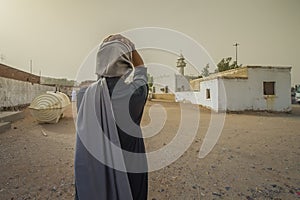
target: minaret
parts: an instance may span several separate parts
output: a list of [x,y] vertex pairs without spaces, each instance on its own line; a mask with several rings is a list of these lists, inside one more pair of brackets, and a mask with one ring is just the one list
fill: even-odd
[[179,68],[179,72],[184,76],[184,67],[186,67],[186,64],[185,59],[182,54],[181,52],[179,59],[178,57],[177,62],[177,66],[175,66]]

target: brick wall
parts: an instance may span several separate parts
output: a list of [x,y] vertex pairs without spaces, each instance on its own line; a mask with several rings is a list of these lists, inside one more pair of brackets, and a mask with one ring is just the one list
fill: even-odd
[[3,64],[0,64],[0,77],[2,77],[17,80],[33,83],[40,83],[40,76],[34,75],[27,72],[22,71],[8,66]]

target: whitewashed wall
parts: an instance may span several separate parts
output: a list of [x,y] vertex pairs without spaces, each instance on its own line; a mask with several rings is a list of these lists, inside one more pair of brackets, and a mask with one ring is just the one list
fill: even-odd
[[[215,79],[206,81],[200,83],[200,89],[199,94],[200,92],[198,103],[202,105],[203,106],[211,108],[213,110],[218,111],[218,97],[218,79]],[[207,99],[206,96],[206,89],[210,89],[210,99]]]
[[54,91],[55,87],[48,86],[37,84],[32,84],[28,82],[20,81],[6,78],[0,77],[0,108],[3,107],[10,107],[27,104],[30,104],[33,99],[37,96],[48,91]]
[[161,93],[163,92],[159,89],[166,87],[164,86],[168,86],[169,90],[169,92],[173,93],[175,90],[175,73],[164,73],[166,74],[162,74],[154,76],[153,77],[153,85],[155,88],[155,93]]
[[[218,79],[212,79],[214,80],[209,80],[201,82],[200,84],[200,88],[199,92],[176,92],[175,95],[175,100],[178,102],[190,102],[194,104],[199,104],[205,107],[207,107],[215,111],[220,111],[219,100],[218,102],[219,97],[218,93],[219,87]],[[206,89],[210,89],[210,99],[206,99]]]
[[190,84],[187,78],[184,76],[180,74],[176,74],[175,77],[176,92],[177,91],[190,91],[191,89]]
[[228,106],[227,99],[226,87],[225,86],[224,79],[219,78],[217,79],[218,81],[218,108],[215,110],[219,112],[224,112],[228,110],[227,107]]
[[162,93],[160,90],[160,88],[162,88],[166,86],[168,86],[169,90],[169,93],[173,93],[176,91],[181,91],[183,87],[184,91],[188,91],[191,89],[190,86],[188,79],[180,74],[172,73],[162,73],[162,74],[154,76],[153,74],[153,87],[154,85],[156,89],[156,93]]
[[199,104],[199,100],[200,92],[186,91],[182,91],[184,92],[175,92],[175,101],[178,102],[183,102],[195,104]]
[[[291,110],[291,96],[290,98],[291,78],[290,69],[274,68],[249,68],[248,71],[249,80],[248,84],[252,86],[251,93],[252,98],[251,102],[253,105],[253,110],[262,110],[281,111],[285,112]],[[268,98],[263,95],[263,81],[275,81],[275,98]]]
[[[223,79],[224,84],[226,89],[227,101],[227,110],[232,111],[255,110],[263,110],[283,112],[287,112],[291,110],[290,90],[291,82],[291,75],[289,69],[275,68],[248,68],[248,79]],[[263,82],[275,82],[275,96],[267,96],[263,94]]]
[[253,108],[253,104],[251,99],[256,99],[256,97],[251,97],[253,88],[251,87],[254,87],[249,84],[249,79],[222,79],[225,88],[226,96],[226,106],[228,111],[233,111],[252,110]]
[[[240,79],[242,78],[231,79],[217,78],[200,82],[200,92],[175,92],[175,100],[178,102],[189,102],[207,107],[215,111],[235,111],[254,110],[261,111],[266,110],[270,111],[287,112],[291,111],[290,89],[291,83],[291,76],[289,68],[280,68],[254,67],[254,68],[248,67],[248,79]],[[263,94],[263,82],[275,82],[275,96],[267,96]],[[206,89],[210,87],[211,95],[211,99],[206,99]]]

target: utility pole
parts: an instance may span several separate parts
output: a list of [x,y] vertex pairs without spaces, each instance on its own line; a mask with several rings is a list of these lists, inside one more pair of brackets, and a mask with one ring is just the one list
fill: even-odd
[[232,46],[235,46],[236,53],[235,51],[236,55],[236,66],[238,66],[237,58],[238,54],[238,45],[241,45],[237,43],[236,43]]

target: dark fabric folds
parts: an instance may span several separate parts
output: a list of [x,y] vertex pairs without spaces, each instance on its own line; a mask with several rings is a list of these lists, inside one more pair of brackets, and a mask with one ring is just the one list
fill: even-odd
[[[77,133],[75,159],[75,175],[76,195],[75,199],[84,200],[143,200],[147,199],[148,185],[148,175],[146,171],[137,173],[125,171],[132,165],[140,165],[147,168],[146,154],[142,154],[142,159],[129,159],[120,151],[114,150],[118,147],[129,152],[140,153],[145,153],[145,148],[140,125],[144,107],[148,93],[146,67],[137,67],[134,72],[133,81],[129,84],[124,82],[125,77],[102,78],[88,88],[82,89],[77,96],[78,115],[77,118]],[[135,133],[129,133],[125,130],[117,124],[122,124],[120,114],[121,107],[128,107],[131,119],[136,124],[138,128],[129,129]],[[130,99],[128,104],[125,99]],[[99,159],[101,156],[104,160]]]

